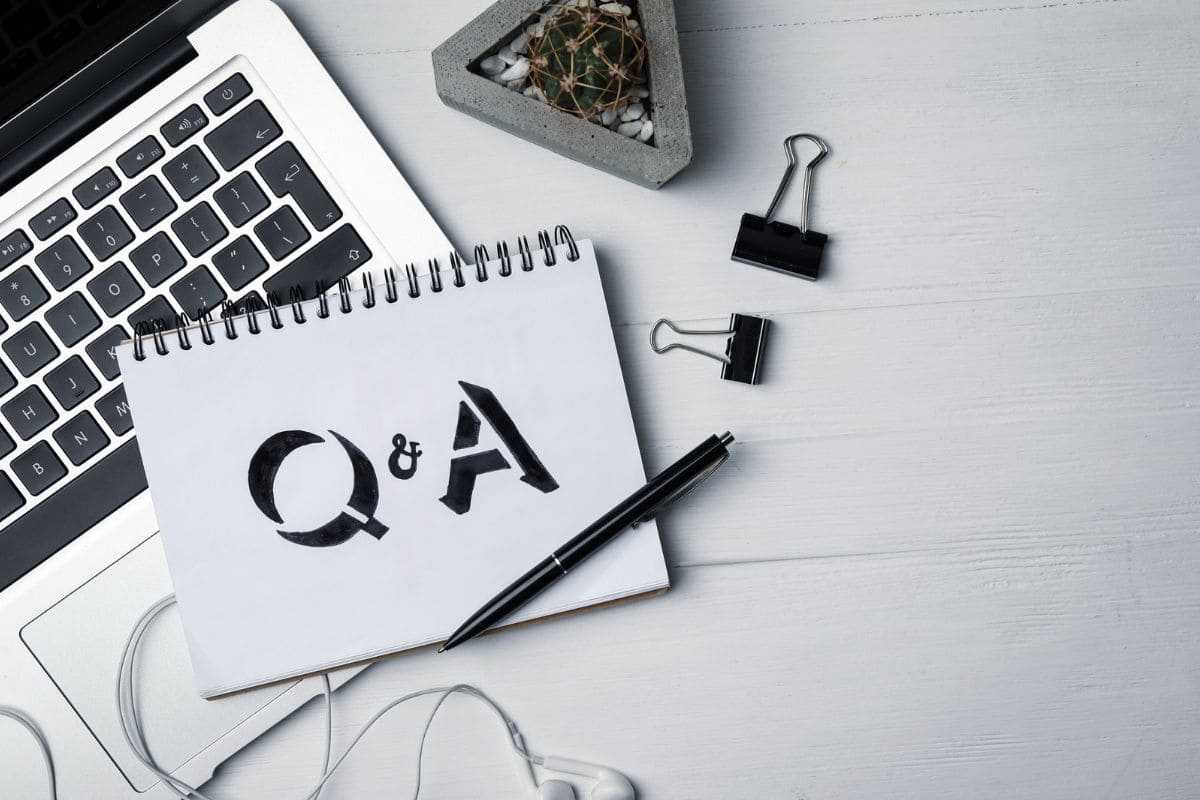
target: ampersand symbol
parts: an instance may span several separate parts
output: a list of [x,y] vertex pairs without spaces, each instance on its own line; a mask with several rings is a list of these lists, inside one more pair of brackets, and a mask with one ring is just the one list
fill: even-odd
[[[411,448],[405,435],[397,434],[393,440],[394,450],[389,460],[389,469],[394,476],[401,480],[407,480],[413,477],[417,469],[417,463],[419,458],[423,453],[420,449],[418,442],[411,442]],[[401,457],[407,457],[409,461],[407,468],[401,468]]]

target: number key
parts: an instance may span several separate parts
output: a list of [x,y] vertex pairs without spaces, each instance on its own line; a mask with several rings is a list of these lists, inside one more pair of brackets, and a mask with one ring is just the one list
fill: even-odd
[[28,266],[22,266],[4,278],[0,288],[0,304],[15,321],[20,321],[47,302],[49,295]]
[[116,262],[87,284],[88,290],[108,316],[114,317],[141,298],[144,292],[132,274],[122,262]]
[[73,238],[69,236],[60,240],[35,258],[35,262],[53,287],[60,291],[65,289],[92,270],[92,265]]
[[122,219],[114,206],[108,206],[79,226],[78,233],[96,257],[102,262],[106,260],[133,241],[133,233]]
[[45,317],[46,321],[64,344],[69,347],[73,346],[100,327],[100,320],[80,292],[75,292],[47,312]]

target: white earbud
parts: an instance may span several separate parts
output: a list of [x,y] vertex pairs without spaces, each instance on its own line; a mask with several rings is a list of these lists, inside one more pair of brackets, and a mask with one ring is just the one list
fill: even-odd
[[536,781],[532,762],[521,753],[527,752],[526,746],[522,736],[514,723],[509,722],[510,734],[516,747],[513,751],[518,772],[523,782],[527,784],[530,790],[530,797],[540,800],[576,800],[573,787],[569,783],[559,780],[547,780],[539,785]]
[[[556,756],[545,756],[542,760],[542,766],[549,770],[592,778],[598,780],[589,796],[590,800],[635,800],[635,791],[629,780],[622,774],[611,768]],[[553,794],[554,800],[558,800],[558,796]]]

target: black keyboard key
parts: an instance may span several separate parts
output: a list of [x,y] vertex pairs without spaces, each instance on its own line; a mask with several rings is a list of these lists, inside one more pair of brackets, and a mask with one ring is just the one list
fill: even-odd
[[44,241],[77,218],[77,213],[67,199],[63,198],[54,203],[28,222],[30,227],[40,241]]
[[254,228],[256,234],[273,258],[277,261],[281,260],[294,252],[312,237],[294,211],[289,207],[285,206],[272,214]]
[[144,323],[150,330],[154,329],[156,321],[160,321],[164,329],[172,329],[176,327],[175,316],[175,311],[164,297],[158,296],[137,310],[130,316],[129,321],[132,329],[136,332],[139,326]]
[[57,419],[57,414],[45,396],[37,386],[30,386],[1,406],[0,410],[18,435],[24,440],[28,441]]
[[20,321],[46,303],[50,297],[29,267],[23,266],[4,277],[0,285],[0,304],[15,321]]
[[0,457],[6,456],[16,449],[16,444],[12,438],[7,433],[0,429]]
[[173,147],[178,146],[208,125],[208,118],[198,105],[193,104],[161,127],[160,132],[166,141]]
[[[0,472],[0,519],[8,517],[25,504],[24,498],[8,476]],[[5,555],[6,559],[8,555],[6,551]]]
[[191,146],[167,163],[163,168],[163,174],[184,201],[191,200],[217,181],[218,176],[211,163],[197,146]]
[[124,388],[119,387],[99,400],[96,407],[102,417],[117,436],[122,435],[133,428],[133,423]]
[[99,261],[103,262],[114,255],[134,240],[134,235],[128,226],[121,217],[114,206],[108,206],[79,226],[78,233]]
[[[146,481],[136,441],[129,441],[93,465],[80,476],[59,487],[55,492],[0,532],[3,554],[0,558],[0,590],[8,586],[86,531],[94,526],[146,489]],[[3,482],[0,478],[0,508],[7,504]]]
[[100,383],[88,368],[81,357],[73,356],[61,365],[50,371],[45,378],[46,386],[64,409],[71,410],[98,391],[100,387]]
[[204,202],[190,210],[174,222],[171,227],[180,241],[193,257],[201,255],[227,237],[228,231],[218,218],[210,205]]
[[242,74],[238,73],[225,80],[215,88],[204,96],[204,101],[214,115],[221,116],[247,97],[251,92],[251,87]]
[[117,164],[127,178],[133,178],[158,161],[165,155],[165,150],[154,136],[148,136],[117,159]]
[[85,210],[90,209],[114,192],[122,184],[111,168],[105,167],[74,189],[73,194],[80,206]]
[[317,231],[322,231],[334,224],[343,214],[294,145],[286,142],[257,163],[257,169],[272,192],[280,198],[290,195]]
[[250,293],[232,302],[228,307],[223,309],[221,315],[221,319],[241,316],[253,311],[267,311],[267,305],[261,296],[256,292],[250,292]]
[[158,286],[185,266],[185,260],[166,233],[160,232],[130,252],[130,261],[151,286]]
[[366,263],[372,258],[372,253],[350,224],[345,224],[266,281],[265,288],[268,294],[276,293],[282,298],[288,298],[290,287],[300,287],[307,299],[315,298],[315,287],[318,282],[327,287],[334,285],[341,279]]
[[223,167],[227,170],[232,170],[263,149],[281,135],[280,127],[261,101],[255,101],[236,114],[205,137],[206,144]]
[[22,231],[18,230],[0,240],[0,269],[6,268],[29,252],[32,248],[32,244],[27,235]]
[[45,319],[53,331],[67,347],[72,347],[100,327],[100,320],[81,292],[74,292],[61,302],[51,308],[45,315]]
[[15,378],[6,366],[0,364],[0,396],[7,394],[18,384]]
[[248,236],[242,236],[212,254],[213,266],[217,268],[228,283],[237,291],[248,285],[268,270],[268,264]]
[[31,495],[38,496],[67,475],[67,469],[46,442],[39,442],[31,448],[15,458],[11,465],[12,470],[24,485]]
[[53,287],[61,292],[92,270],[92,264],[72,237],[67,236],[55,243],[36,257],[35,262]]
[[29,325],[5,341],[2,347],[9,358],[23,376],[30,377],[57,357],[59,351],[39,324],[35,322]]
[[114,317],[138,300],[145,294],[133,275],[123,263],[117,262],[105,270],[87,284],[88,290],[106,314],[110,317]]
[[225,215],[235,227],[241,227],[267,209],[270,203],[249,172],[243,172],[214,193],[214,199]]
[[143,232],[149,230],[176,210],[177,206],[157,177],[150,176],[120,197],[120,202],[135,224]]
[[79,466],[99,453],[110,441],[92,415],[86,411],[73,418],[54,432],[53,437],[68,458],[75,466]]
[[198,320],[206,313],[219,309],[226,296],[209,271],[203,267],[198,267],[172,286],[170,290],[180,307],[188,317],[194,321]]
[[97,367],[103,377],[108,380],[115,380],[119,375],[119,363],[117,348],[124,342],[130,339],[129,333],[122,326],[116,326],[86,346],[86,351],[89,357]]

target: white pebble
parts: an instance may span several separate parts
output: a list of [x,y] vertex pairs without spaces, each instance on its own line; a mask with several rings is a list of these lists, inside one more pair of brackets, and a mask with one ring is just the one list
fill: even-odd
[[498,75],[506,69],[506,65],[504,61],[497,56],[491,56],[481,61],[480,66],[484,73],[489,76]]
[[539,87],[532,84],[525,88],[523,92],[524,96],[532,98],[544,103],[548,102],[546,97]]
[[501,59],[506,65],[510,65],[515,64],[520,57],[514,52],[505,47],[497,53],[497,57]]
[[642,120],[642,127],[640,132],[637,137],[639,141],[646,142],[653,136],[654,130],[653,122],[650,119]]
[[639,21],[635,19],[631,19],[629,22],[629,27],[632,33],[636,35],[640,35],[642,30],[641,25]]
[[624,123],[617,127],[617,132],[628,137],[634,137],[640,134],[643,128],[643,122],[639,120]]
[[528,59],[522,57],[504,71],[499,77],[506,82],[524,79],[528,74],[530,70],[530,63]]
[[607,109],[602,114],[600,120],[601,124],[605,126],[611,125],[618,117],[617,111],[613,109]]
[[611,2],[598,5],[599,10],[624,16],[630,16],[632,12],[631,8],[628,6],[623,4],[612,2]]
[[638,87],[634,90],[634,94],[638,97],[644,99],[650,97],[650,90],[646,87]]
[[514,40],[508,44],[507,48],[516,53],[523,53],[527,47],[529,36],[526,32],[521,32]]
[[634,103],[627,106],[626,109],[621,116],[622,121],[627,122],[640,119],[643,115],[645,110],[643,104],[639,103]]

